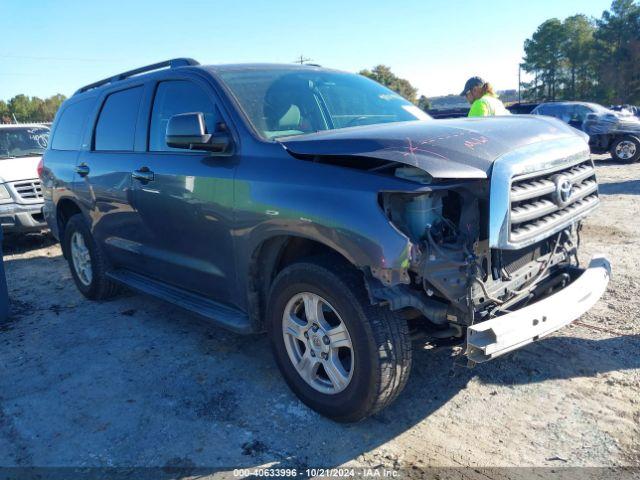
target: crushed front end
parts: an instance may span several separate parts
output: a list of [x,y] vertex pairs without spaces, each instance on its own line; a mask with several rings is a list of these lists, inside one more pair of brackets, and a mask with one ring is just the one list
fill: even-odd
[[595,169],[585,142],[577,137],[532,144],[505,154],[495,161],[489,180],[472,180],[458,183],[434,180],[405,167],[395,174],[430,185],[430,191],[407,193],[389,192],[381,194],[380,203],[390,221],[411,240],[412,250],[406,270],[392,277],[388,272],[372,271],[368,289],[374,299],[388,303],[393,310],[402,311],[412,319],[412,324],[432,338],[466,341],[466,354],[472,362],[483,362],[538,339],[566,325],[591,308],[604,292],[610,276],[610,265],[604,257],[594,258],[586,269],[580,268],[578,257],[581,220],[598,206],[599,201]]

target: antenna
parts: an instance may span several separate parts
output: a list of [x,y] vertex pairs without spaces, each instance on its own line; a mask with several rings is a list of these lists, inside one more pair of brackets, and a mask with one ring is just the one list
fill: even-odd
[[304,57],[302,54],[294,61],[294,63],[298,63],[302,65],[303,65],[307,62],[311,61],[314,59]]

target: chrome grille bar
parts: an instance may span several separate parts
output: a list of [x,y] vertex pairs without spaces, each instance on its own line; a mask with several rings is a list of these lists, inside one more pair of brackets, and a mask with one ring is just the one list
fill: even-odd
[[26,181],[20,181],[11,183],[10,186],[17,197],[17,201],[24,203],[36,203],[42,201],[43,197],[41,182],[38,180],[30,180]]
[[530,173],[525,176],[512,178],[509,200],[509,240],[514,243],[521,243],[534,238],[539,238],[547,232],[551,233],[563,224],[572,222],[573,218],[593,208],[599,203],[597,182],[595,176],[595,169],[591,160],[586,160],[577,164],[540,173]]
[[581,218],[599,203],[599,199],[597,195],[592,195],[584,199],[574,203],[565,209],[544,217],[533,223],[527,224],[523,227],[512,230],[511,237],[514,242],[520,242],[525,240],[530,237],[534,237],[545,231],[551,231],[555,228],[569,221],[574,221]]
[[[598,205],[597,190],[589,193],[591,186],[587,182],[585,191],[582,184],[590,180],[595,181],[595,170],[590,158],[589,147],[583,136],[571,134],[560,138],[557,134],[558,130],[562,130],[565,125],[558,121],[547,119],[550,129],[555,133],[552,139],[529,144],[510,151],[494,161],[490,181],[489,222],[489,244],[491,248],[505,250],[519,250],[543,240],[568,227],[586,215]],[[579,210],[574,217],[562,215],[562,222],[538,222],[542,219],[560,214],[568,207],[589,198],[593,194],[597,201],[585,203],[585,210]],[[563,175],[562,180],[569,180],[573,187],[568,194],[564,192],[559,203],[557,180],[558,175]],[[553,212],[546,200],[555,205]],[[518,207],[525,207],[526,214]],[[514,209],[516,221],[512,219]],[[527,209],[527,204],[534,204]]]
[[[560,209],[555,203],[547,199],[544,199],[513,208],[511,212],[511,225],[533,220],[556,211]],[[569,203],[572,203],[587,196],[592,193],[597,192],[598,187],[596,180],[589,180],[574,189],[570,197]]]
[[[514,184],[511,188],[511,201],[521,201],[555,192],[555,183],[549,179],[543,178],[541,179],[534,179],[530,181]],[[585,179],[595,175],[595,170],[592,165],[583,164],[576,167],[567,172],[567,175],[574,184],[582,182]]]

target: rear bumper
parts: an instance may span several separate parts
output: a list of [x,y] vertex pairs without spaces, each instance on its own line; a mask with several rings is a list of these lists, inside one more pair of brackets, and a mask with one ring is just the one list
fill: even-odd
[[472,362],[481,363],[497,357],[541,338],[567,325],[588,311],[600,298],[604,292],[611,276],[610,262],[603,256],[594,256],[586,270],[572,283],[560,291],[529,306],[472,326],[467,329],[467,344],[466,355]]
[[14,203],[9,204],[0,205],[0,223],[4,232],[11,233],[16,233],[34,231],[39,231],[47,228],[42,211],[43,204],[41,203],[30,205],[21,205]]

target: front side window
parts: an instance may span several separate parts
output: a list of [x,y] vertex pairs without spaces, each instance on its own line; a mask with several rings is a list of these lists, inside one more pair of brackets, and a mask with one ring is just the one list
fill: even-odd
[[592,112],[589,108],[583,105],[576,105],[575,107],[574,116],[573,120],[577,122],[584,122],[584,119],[585,121],[587,115]]
[[166,145],[166,130],[169,119],[175,115],[184,113],[199,112],[204,114],[207,133],[213,133],[219,120],[215,106],[207,94],[202,88],[190,81],[176,80],[174,81],[165,81],[158,84],[154,100],[149,132],[149,151],[184,151],[184,149],[173,148]]
[[47,146],[50,130],[46,127],[39,127],[22,127],[0,128],[0,159],[7,158],[25,157],[42,155]]
[[573,110],[572,105],[556,104],[543,105],[539,110],[539,114],[554,117],[568,123],[570,121]]
[[396,93],[365,77],[353,74],[315,69],[277,68],[263,70],[246,68],[219,70],[219,75],[237,100],[249,120],[260,135],[267,139],[363,125],[431,119],[428,115]]
[[94,145],[94,149],[98,151],[133,151],[134,147],[135,133],[139,107],[142,96],[142,86],[120,91],[110,94],[106,99],[97,122],[95,133]]

